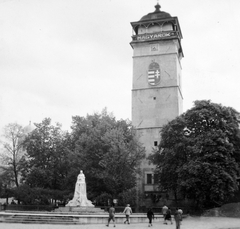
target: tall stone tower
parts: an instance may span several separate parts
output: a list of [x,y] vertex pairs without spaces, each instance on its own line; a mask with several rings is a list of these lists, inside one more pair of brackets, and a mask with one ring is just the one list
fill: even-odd
[[[132,93],[132,122],[136,129],[140,141],[145,147],[147,156],[158,146],[160,138],[161,127],[182,113],[182,86],[181,82],[182,74],[181,61],[183,54],[181,43],[182,35],[177,16],[173,18],[170,14],[160,10],[161,6],[157,3],[155,11],[144,16],[139,21],[131,23],[133,31],[131,45],[133,49],[133,70]],[[155,181],[154,170],[155,167],[147,160],[143,160],[141,167],[141,174],[138,180],[138,206],[144,206],[153,205],[154,199],[159,198],[158,186]]]

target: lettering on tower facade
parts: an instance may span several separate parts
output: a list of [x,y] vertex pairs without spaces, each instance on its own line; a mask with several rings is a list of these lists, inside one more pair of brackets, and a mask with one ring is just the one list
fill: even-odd
[[178,34],[174,31],[170,31],[168,32],[162,32],[150,34],[146,34],[138,35],[133,36],[133,40],[140,41],[148,40],[152,40],[161,38],[170,37],[176,36]]

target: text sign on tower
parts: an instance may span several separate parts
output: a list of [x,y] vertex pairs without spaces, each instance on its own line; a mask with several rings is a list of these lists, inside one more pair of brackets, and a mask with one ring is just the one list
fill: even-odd
[[155,85],[159,84],[160,80],[161,73],[159,64],[153,61],[149,66],[148,71],[148,82],[151,86],[155,86]]
[[162,32],[149,34],[137,35],[133,36],[133,40],[139,41],[152,40],[170,37],[176,36],[178,34],[174,31],[170,31],[166,32]]

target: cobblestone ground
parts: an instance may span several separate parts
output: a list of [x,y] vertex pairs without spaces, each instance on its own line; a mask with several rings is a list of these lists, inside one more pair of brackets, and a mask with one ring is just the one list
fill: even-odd
[[[211,217],[188,217],[183,221],[180,229],[240,229],[240,219],[238,218]],[[0,228],[3,229],[66,229],[94,229],[113,228],[113,223],[108,227],[102,224],[82,225],[53,225],[43,224],[39,225],[35,224],[10,224],[0,223]],[[141,224],[132,224],[128,225],[122,224],[117,224],[115,228],[122,229],[140,229],[149,228],[147,224]],[[165,225],[161,222],[154,223],[154,220],[151,228],[166,229],[176,229],[175,223],[171,224]]]

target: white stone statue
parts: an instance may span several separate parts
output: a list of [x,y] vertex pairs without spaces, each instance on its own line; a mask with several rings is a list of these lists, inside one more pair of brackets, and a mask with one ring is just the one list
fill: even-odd
[[83,206],[94,207],[94,206],[91,201],[87,199],[86,189],[85,176],[82,170],[80,170],[80,173],[77,178],[77,183],[76,181],[74,196],[72,200],[68,202],[69,203],[65,206]]

